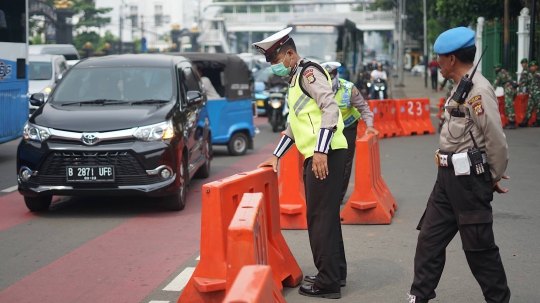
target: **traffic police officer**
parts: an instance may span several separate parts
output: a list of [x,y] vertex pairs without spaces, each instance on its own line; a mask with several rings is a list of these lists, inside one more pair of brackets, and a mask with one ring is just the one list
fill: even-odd
[[536,127],[540,127],[540,74],[538,71],[538,65],[537,61],[533,60],[529,64],[529,71],[527,82],[529,94],[527,109],[525,116],[523,120],[519,125],[521,127],[528,127],[528,122],[536,106],[536,121],[532,126]]
[[343,133],[347,140],[348,147],[341,197],[342,202],[347,190],[352,169],[352,163],[354,158],[356,142],[358,121],[361,117],[367,127],[365,133],[366,134],[372,133],[378,136],[379,132],[373,127],[373,114],[369,106],[353,83],[339,77],[338,69],[342,66],[339,62],[326,62],[321,64],[328,72],[332,81],[332,89],[334,93],[334,98],[337,102],[343,118],[344,126]]
[[505,114],[508,120],[508,124],[503,127],[505,129],[515,129],[515,119],[514,100],[517,93],[516,89],[518,85],[512,78],[508,72],[504,69],[502,69],[502,64],[498,63],[493,67],[496,73],[496,77],[493,83],[494,88],[500,86],[504,88],[505,104],[504,111],[505,109]]
[[314,262],[319,274],[312,276],[306,276],[305,280],[314,284],[304,284],[299,290],[299,294],[314,297],[341,298],[340,286],[345,284],[347,272],[340,220],[340,204],[339,197],[341,193],[347,146],[347,142],[343,132],[344,125],[339,108],[333,94],[329,75],[321,66],[300,57],[297,53],[293,39],[288,35],[292,28],[287,28],[253,45],[266,57],[266,61],[271,63],[273,72],[281,76],[291,76],[288,94],[289,117],[290,123],[271,157],[259,165],[258,167],[271,165],[276,172],[278,160],[295,143],[298,150],[305,157],[303,175],[307,208],[308,233]]
[[[409,297],[409,302],[420,303],[427,302],[435,297],[435,289],[439,282],[445,263],[446,247],[459,230],[466,258],[473,275],[481,286],[486,302],[495,303],[507,303],[510,299],[510,292],[500,255],[494,240],[492,206],[493,192],[505,193],[509,190],[501,187],[498,180],[509,177],[504,175],[508,160],[508,148],[499,113],[497,100],[493,89],[489,81],[478,72],[472,80],[473,86],[462,105],[455,102],[459,97],[454,96],[446,101],[445,112],[445,120],[439,140],[439,149],[436,154],[438,169],[437,179],[418,227],[420,229],[414,261],[414,278]],[[437,54],[441,73],[444,78],[451,78],[457,83],[454,93],[459,87],[460,81],[466,74],[471,75],[476,51],[475,40],[475,32],[465,27],[458,27],[443,32],[437,39],[433,47]],[[454,301],[448,298],[442,301]],[[469,161],[474,164],[471,168]]]

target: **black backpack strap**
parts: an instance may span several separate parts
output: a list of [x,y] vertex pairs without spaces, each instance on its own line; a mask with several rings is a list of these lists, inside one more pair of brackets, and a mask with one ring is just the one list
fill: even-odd
[[314,62],[310,61],[303,61],[305,62],[301,65],[302,69],[300,71],[300,76],[299,74],[300,79],[297,81],[299,81],[299,85],[303,93],[311,99],[312,99],[311,95],[303,88],[302,83],[303,74],[305,70],[309,67],[314,67],[320,71],[324,76],[325,74],[325,79],[328,80],[328,77],[324,69],[318,64]]

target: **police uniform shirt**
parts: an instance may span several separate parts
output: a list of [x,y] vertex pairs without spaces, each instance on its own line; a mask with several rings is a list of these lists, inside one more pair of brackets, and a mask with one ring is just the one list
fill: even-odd
[[[508,148],[500,117],[497,98],[491,84],[484,76],[477,72],[473,78],[473,86],[464,104],[460,106],[460,111],[465,113],[465,117],[452,117],[450,112],[457,107],[457,103],[449,98],[446,103],[445,108],[445,123],[442,128],[440,138],[439,147],[441,151],[447,152],[458,153],[465,152],[474,145],[468,130],[471,130],[474,137],[480,150],[486,153],[487,157],[487,161],[489,165],[493,182],[498,182],[506,169],[508,161]],[[455,85],[451,95],[452,96],[458,85]],[[468,74],[472,74],[472,67]]]
[[[339,108],[334,98],[334,94],[330,85],[329,84],[325,74],[321,73],[318,69],[312,66],[309,67],[304,70],[302,75],[296,80],[296,74],[302,72],[303,68],[300,66],[306,60],[302,58],[293,69],[295,72],[291,79],[290,86],[301,85],[297,82],[301,82],[302,87],[315,101],[322,112],[322,115],[320,128],[325,128],[333,131],[337,130],[337,126],[339,119]],[[289,124],[284,133],[294,141],[294,135]],[[299,81],[301,76],[303,81]]]
[[[355,107],[361,114],[361,119],[363,119],[368,127],[373,127],[373,122],[374,116],[368,104],[355,86],[353,86],[351,94],[351,98],[350,100],[351,106]],[[341,89],[341,85],[338,81],[338,86],[337,90]]]

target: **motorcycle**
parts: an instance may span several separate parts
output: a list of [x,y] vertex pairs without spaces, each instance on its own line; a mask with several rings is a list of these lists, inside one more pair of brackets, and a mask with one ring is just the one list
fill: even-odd
[[381,79],[377,79],[378,80],[375,80],[373,86],[374,84],[373,90],[374,88],[374,99],[378,99],[380,100],[387,99],[387,84],[385,80]]
[[287,119],[283,113],[286,100],[286,93],[287,87],[273,87],[268,90],[269,92],[267,113],[269,121],[272,126],[272,132],[278,132],[279,128],[285,129]]

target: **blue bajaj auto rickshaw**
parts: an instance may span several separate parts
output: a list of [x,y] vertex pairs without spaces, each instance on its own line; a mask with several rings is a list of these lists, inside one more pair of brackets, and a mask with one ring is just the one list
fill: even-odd
[[[202,75],[202,81],[207,86],[213,86],[215,93],[211,87],[205,87],[208,99],[206,106],[206,114],[209,118],[212,144],[217,145],[227,145],[229,153],[236,156],[245,154],[248,149],[253,149],[253,139],[255,132],[253,117],[256,113],[255,103],[253,101],[253,80],[251,72],[241,58],[235,55],[216,53],[181,53],[192,61]],[[202,117],[199,121],[204,121],[204,117]]]

